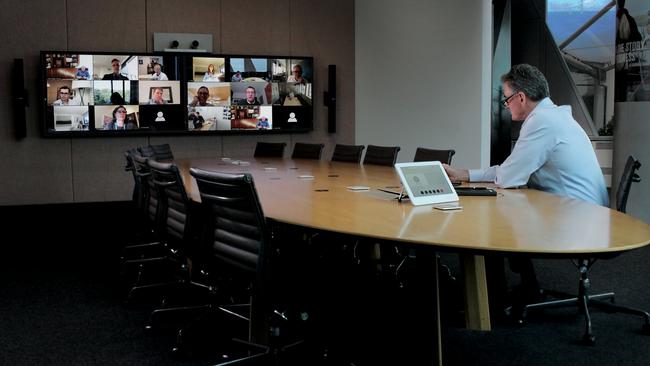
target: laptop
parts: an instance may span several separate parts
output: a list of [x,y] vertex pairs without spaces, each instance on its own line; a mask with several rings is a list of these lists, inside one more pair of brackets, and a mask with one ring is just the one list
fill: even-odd
[[447,203],[460,201],[458,196],[442,165],[439,161],[430,161],[426,162],[421,162],[399,163],[395,164],[395,168],[399,176],[403,186],[411,201],[415,206]]

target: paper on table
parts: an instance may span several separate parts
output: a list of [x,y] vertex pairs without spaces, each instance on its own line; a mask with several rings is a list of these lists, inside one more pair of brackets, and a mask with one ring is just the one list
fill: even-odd
[[347,189],[353,191],[367,191],[371,188],[367,186],[348,186]]

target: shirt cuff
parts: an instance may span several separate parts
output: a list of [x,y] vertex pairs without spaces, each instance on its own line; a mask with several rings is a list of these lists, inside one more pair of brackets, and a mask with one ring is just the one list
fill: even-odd
[[496,177],[496,171],[495,167],[491,167],[486,169],[468,169],[469,177],[469,182],[494,182]]

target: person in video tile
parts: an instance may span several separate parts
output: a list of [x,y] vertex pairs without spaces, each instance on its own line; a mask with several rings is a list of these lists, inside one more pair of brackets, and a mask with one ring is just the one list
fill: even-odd
[[193,99],[193,100],[190,104],[190,106],[207,106],[212,105],[208,100],[210,93],[209,94],[209,90],[206,86],[202,86],[197,90],[197,94]]
[[75,75],[76,79],[81,80],[86,80],[90,79],[90,75],[86,67],[84,66],[80,66]]
[[61,86],[58,91],[59,99],[58,99],[54,102],[53,103],[54,106],[76,106],[80,105],[79,102],[72,99],[70,99],[71,89],[67,86]]
[[128,130],[137,128],[136,124],[131,120],[127,118],[127,111],[124,106],[120,105],[114,109],[112,113],[113,117],[113,121],[108,123],[104,126],[104,130]]
[[167,75],[163,72],[162,71],[162,66],[159,64],[157,63],[153,65],[154,72],[152,76],[152,80],[154,80],[167,81],[168,79]]
[[246,100],[244,104],[247,105],[260,105],[260,103],[256,97],[256,89],[252,86],[248,86],[246,89]]
[[157,87],[153,89],[152,98],[150,99],[148,104],[167,104],[167,102],[163,97],[163,89],[159,87]]
[[218,75],[217,75],[215,71],[215,66],[212,64],[210,64],[209,63],[207,72],[204,74],[203,81],[219,81]]
[[268,121],[268,118],[264,116],[261,116],[256,126],[259,129],[270,129],[270,125]]
[[304,84],[308,83],[307,78],[306,80],[303,76],[302,66],[298,64],[297,64],[293,66],[292,71],[292,75],[288,76],[287,81],[287,82],[291,83]]
[[103,80],[128,80],[128,78],[120,73],[120,62],[118,59],[114,59],[112,60],[111,61],[112,73],[106,74],[105,73],[102,79]]

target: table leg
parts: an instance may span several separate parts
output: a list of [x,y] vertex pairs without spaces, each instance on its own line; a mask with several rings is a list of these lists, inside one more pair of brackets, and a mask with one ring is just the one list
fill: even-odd
[[417,340],[421,343],[416,348],[425,353],[420,355],[422,360],[427,360],[426,364],[442,366],[441,327],[440,319],[438,265],[437,254],[429,248],[418,248],[416,251],[416,263],[418,284],[419,288],[425,289],[420,299],[420,301],[413,309],[422,316],[423,324],[425,324],[425,335]]
[[464,254],[460,256],[463,266],[465,282],[465,312],[466,326],[468,329],[488,331],[491,330],[487,285],[485,266],[485,260],[483,256]]

